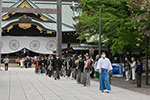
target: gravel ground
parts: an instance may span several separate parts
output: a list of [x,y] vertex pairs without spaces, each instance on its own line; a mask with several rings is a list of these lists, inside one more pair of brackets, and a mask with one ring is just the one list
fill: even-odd
[[[146,79],[144,75],[142,78],[142,87],[140,88],[135,88],[136,86],[136,84],[131,84],[132,81],[131,80],[127,82],[126,83],[125,78],[112,78],[112,85],[120,87],[126,89],[138,92],[143,93],[149,95],[150,95],[150,85],[147,86],[146,83]],[[150,82],[150,76],[149,78],[149,84]]]
[[[112,77],[111,80],[111,85],[116,86],[121,88],[126,89],[137,92],[145,94],[150,95],[150,85],[147,86],[146,83],[146,79],[144,75],[142,78],[142,87],[140,88],[136,88],[136,84],[132,84],[131,82],[133,82],[131,80],[127,82],[126,82],[124,77],[122,78],[116,78]],[[99,81],[99,79],[98,79],[94,79],[92,80]],[[150,76],[149,78],[149,84],[150,82]]]

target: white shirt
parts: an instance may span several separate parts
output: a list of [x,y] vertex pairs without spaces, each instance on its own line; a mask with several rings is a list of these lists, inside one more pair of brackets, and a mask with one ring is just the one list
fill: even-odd
[[135,68],[136,66],[136,61],[135,61],[131,63],[131,68]]
[[4,58],[3,62],[6,64],[7,63],[9,63],[9,59],[8,58]]
[[94,70],[97,71],[97,65],[98,61],[97,60],[94,64]]
[[110,61],[108,58],[100,58],[98,61],[97,65],[97,69],[100,70],[102,69],[100,68],[108,69],[110,71],[113,69]]
[[23,61],[25,60],[21,59],[20,62],[20,66],[23,66]]

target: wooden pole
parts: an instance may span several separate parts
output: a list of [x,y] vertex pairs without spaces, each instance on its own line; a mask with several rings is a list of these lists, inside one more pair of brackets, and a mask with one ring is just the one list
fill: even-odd
[[62,57],[62,0],[57,0],[57,34],[56,38],[57,42],[57,55],[58,53],[60,60]]
[[149,67],[148,62],[148,57],[149,45],[149,36],[146,36],[147,45],[146,43],[147,47],[146,52],[146,85],[149,85],[148,78],[148,69],[149,71],[148,65]]
[[101,44],[101,40],[102,28],[102,21],[101,23],[102,15],[102,7],[100,7],[100,17],[99,15],[100,19],[99,22],[100,20],[99,25],[99,57],[101,54],[101,47],[102,49]]
[[[1,36],[2,38],[2,25],[1,27],[2,23],[2,0],[0,0],[0,41],[2,41]],[[1,69],[1,46],[0,48],[0,71]]]

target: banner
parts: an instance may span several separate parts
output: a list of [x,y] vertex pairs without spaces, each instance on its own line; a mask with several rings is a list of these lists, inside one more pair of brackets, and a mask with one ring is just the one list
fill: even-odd
[[19,51],[25,48],[36,53],[45,54],[52,54],[54,50],[55,52],[56,48],[56,37],[34,37],[16,36],[17,37],[13,36],[2,36],[0,41],[1,53],[4,54],[14,53]]

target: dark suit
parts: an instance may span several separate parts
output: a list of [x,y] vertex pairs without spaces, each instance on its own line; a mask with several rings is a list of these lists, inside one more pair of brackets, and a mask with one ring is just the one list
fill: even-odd
[[54,59],[53,62],[54,75],[55,80],[56,79],[60,79],[60,72],[62,64],[62,63],[61,59]]
[[140,62],[138,62],[136,68],[136,72],[135,70],[136,74],[136,82],[138,87],[141,87],[141,77],[143,70],[143,64]]

